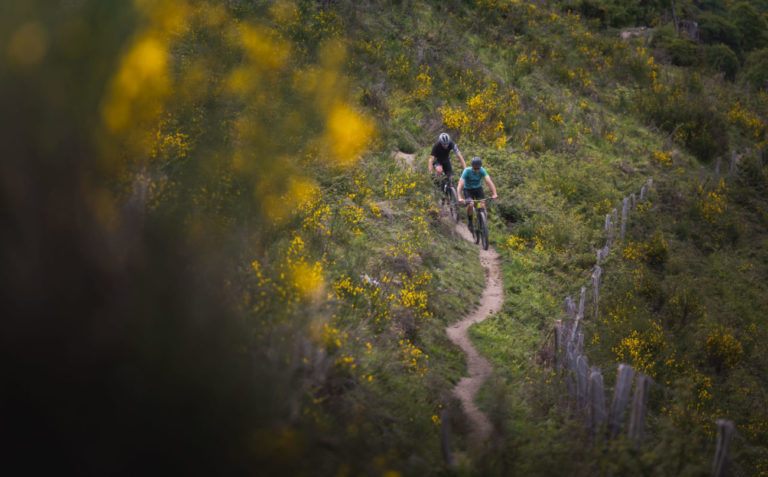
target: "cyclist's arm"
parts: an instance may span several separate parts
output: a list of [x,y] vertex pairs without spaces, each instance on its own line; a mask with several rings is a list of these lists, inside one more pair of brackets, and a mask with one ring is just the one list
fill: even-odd
[[463,156],[460,151],[456,147],[456,152],[461,162],[462,166],[462,170],[466,169],[467,168],[465,160],[463,157]]
[[460,203],[464,203],[464,199],[462,193],[462,192],[464,185],[464,179],[462,176],[459,181],[457,187],[457,193],[459,200]]
[[493,195],[491,197],[495,199],[498,198],[497,191],[495,186],[489,175],[485,175],[487,176],[485,178],[487,183],[488,183]]
[[433,171],[433,164],[435,160],[435,156],[431,155],[430,154],[428,161],[428,165],[429,173],[431,174]]

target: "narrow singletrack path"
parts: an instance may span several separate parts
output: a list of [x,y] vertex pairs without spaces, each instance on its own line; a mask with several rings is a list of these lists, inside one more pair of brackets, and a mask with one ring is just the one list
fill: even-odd
[[[492,314],[500,310],[504,299],[499,255],[490,246],[487,252],[478,247],[481,264],[484,270],[485,280],[485,287],[481,296],[479,306],[455,324],[446,328],[447,336],[467,354],[467,365],[469,376],[461,379],[452,392],[461,400],[462,407],[469,419],[471,441],[482,442],[488,439],[491,433],[492,426],[487,416],[479,410],[475,402],[475,396],[482,385],[492,372],[491,364],[478,353],[472,344],[468,334],[468,329],[472,324],[482,322]],[[473,242],[472,236],[463,220],[456,227],[458,233],[465,239]]]

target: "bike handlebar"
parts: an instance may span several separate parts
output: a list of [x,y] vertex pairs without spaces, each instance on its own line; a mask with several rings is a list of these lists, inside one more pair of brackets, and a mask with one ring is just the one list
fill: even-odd
[[490,202],[494,200],[496,200],[492,197],[487,197],[489,198],[479,199],[465,199],[464,201],[468,203],[481,202]]

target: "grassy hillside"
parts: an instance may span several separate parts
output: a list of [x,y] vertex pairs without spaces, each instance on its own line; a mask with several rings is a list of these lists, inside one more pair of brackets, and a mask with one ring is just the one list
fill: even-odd
[[[114,7],[84,0],[49,9],[43,2],[15,2],[0,19],[2,133],[6,151],[2,164],[3,304],[9,322],[1,346],[8,368],[2,406],[14,410],[15,464],[46,454],[83,473],[132,473],[150,463],[160,471],[318,475],[702,474],[709,472],[714,454],[714,419],[735,421],[734,464],[745,474],[765,473],[767,430],[763,307],[768,260],[763,159],[768,103],[758,76],[760,52],[735,36],[730,49],[738,63],[726,71],[716,62],[685,62],[683,52],[717,44],[709,37],[697,45],[674,28],[667,7],[499,0],[358,2],[166,0]],[[630,364],[654,379],[648,442],[638,450],[626,442],[593,441],[570,411],[563,378],[551,368],[551,327],[563,314],[563,300],[588,281],[603,239],[604,216],[651,177],[655,185],[648,201],[633,210],[627,236],[604,263],[605,286],[598,319],[586,321],[586,353],[607,375],[618,362]],[[501,195],[491,212],[492,243],[503,256],[506,299],[502,312],[470,330],[476,345],[493,363],[495,376],[481,391],[480,402],[496,427],[487,447],[466,440],[467,425],[449,391],[465,373],[464,358],[443,332],[477,300],[483,278],[475,247],[461,240],[438,209],[425,165],[431,145],[441,130],[451,134],[467,158],[481,156]],[[448,469],[440,452],[440,429],[449,422],[460,469]],[[711,34],[718,5],[682,4],[675,11],[682,20],[708,14]],[[614,27],[648,26],[643,35],[623,40]],[[393,150],[416,154],[414,170],[393,157]]]

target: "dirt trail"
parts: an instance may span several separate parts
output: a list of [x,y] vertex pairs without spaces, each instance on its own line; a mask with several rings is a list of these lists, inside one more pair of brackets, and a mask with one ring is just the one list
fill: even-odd
[[[468,417],[471,426],[470,435],[473,441],[478,442],[485,441],[490,435],[492,428],[491,424],[486,415],[481,412],[475,404],[474,399],[479,389],[492,372],[489,362],[479,354],[472,344],[467,331],[472,324],[481,322],[492,314],[500,310],[503,303],[503,290],[501,276],[501,267],[498,254],[491,248],[485,251],[478,247],[485,277],[485,287],[481,296],[479,306],[457,323],[446,328],[447,336],[467,354],[467,366],[470,377],[463,377],[452,391],[461,400],[463,409]],[[472,237],[463,221],[456,226],[458,234],[472,242]]]

